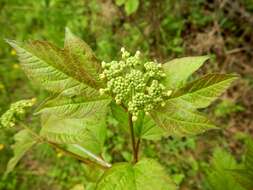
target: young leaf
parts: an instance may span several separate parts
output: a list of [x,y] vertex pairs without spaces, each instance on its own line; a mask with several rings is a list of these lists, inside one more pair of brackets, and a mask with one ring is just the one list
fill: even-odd
[[122,107],[118,105],[114,102],[112,101],[110,105],[112,116],[118,121],[120,126],[124,128],[128,131],[128,114]]
[[179,89],[176,93],[171,96],[171,98],[179,98],[186,101],[187,102],[191,103],[192,106],[196,108],[204,108],[210,105],[221,93],[225,91],[236,78],[237,80],[237,75],[227,74],[208,74],[190,83],[186,84],[183,88]]
[[207,130],[211,129],[216,128],[206,117],[197,111],[192,109],[193,108],[186,105],[188,104],[179,99],[170,99],[172,100],[168,100],[165,106],[151,113],[151,116],[158,126],[159,126],[164,129],[168,132],[168,135],[179,135],[177,136],[193,135],[205,132]]
[[42,128],[40,134],[43,137],[52,142],[62,144],[78,144],[82,146],[96,154],[101,153],[105,139],[106,130],[105,115],[94,115],[87,118],[80,119],[66,118],[59,118],[54,115],[50,115],[44,114],[42,118]]
[[163,68],[166,74],[165,83],[166,87],[169,89],[175,89],[182,86],[191,75],[202,66],[205,61],[210,57],[206,56],[199,56],[197,57],[187,57],[174,59],[170,61],[163,64]]
[[51,99],[50,99],[42,105],[36,114],[45,113],[49,113],[57,115],[59,117],[78,118],[89,117],[93,115],[94,114],[105,113],[109,104],[111,100],[106,97],[101,97],[103,96],[97,97],[86,97],[82,96],[69,98],[68,97],[58,96],[58,97]]
[[[81,71],[75,71],[72,65],[75,61],[73,58],[69,57],[67,53],[57,48],[51,44],[47,42],[39,41],[35,41],[25,44],[18,43],[9,40],[8,43],[16,50],[23,69],[29,78],[33,81],[40,85],[47,90],[51,91],[55,93],[60,93],[65,94],[65,90],[67,95],[71,95],[70,92],[76,92],[76,89],[81,89],[85,90],[87,89],[92,90],[96,90],[90,87],[94,82],[91,78],[87,76],[85,81],[79,77],[82,74],[77,74]],[[88,74],[82,73],[85,77]]]
[[139,6],[139,0],[126,0],[125,5],[125,10],[128,16],[129,15],[130,15],[137,11],[137,10]]
[[163,168],[155,160],[149,159],[142,159],[137,164],[133,165],[129,163],[123,163],[115,164],[111,169],[107,170],[97,185],[97,190],[107,190],[111,189],[116,190],[155,190],[153,189],[160,190],[173,190],[177,189],[176,187],[167,175]]
[[82,74],[84,73],[88,73],[95,81],[95,87],[100,87],[102,86],[102,82],[99,78],[99,73],[101,73],[102,68],[94,53],[90,47],[82,40],[78,37],[73,34],[68,28],[66,28],[65,37],[64,50],[68,50],[65,52],[68,52],[70,57],[71,57],[76,60],[75,61],[73,65],[70,66],[75,66],[75,71],[79,71],[78,73],[82,75],[80,77],[84,76]]
[[12,148],[13,148],[14,152],[14,156],[9,160],[5,174],[6,175],[10,172],[12,171],[19,161],[24,155],[32,146],[36,144],[36,140],[28,130],[25,129],[20,131],[14,136],[15,143]]
[[139,117],[137,121],[135,122],[134,126],[134,130],[136,134],[136,136],[142,139],[151,140],[159,140],[164,136],[167,134],[165,130],[157,126],[155,122],[148,116],[145,116],[145,115],[143,112]]
[[[134,124],[134,131],[137,137],[142,139],[151,140],[158,140],[163,136],[165,136],[165,130],[164,130],[161,128],[157,127],[153,120],[150,117],[146,116],[142,113]],[[127,132],[128,130],[128,113],[121,107],[112,102],[110,106],[111,106],[111,110],[113,115],[115,119],[119,122],[120,126],[126,129]]]
[[216,149],[214,153],[213,157],[211,161],[211,165],[210,169],[206,171],[207,173],[207,177],[206,179],[209,185],[212,190],[246,190],[243,188],[234,180],[230,170],[235,169],[237,166],[235,159],[229,154],[227,152],[223,151],[220,149]]
[[249,139],[247,139],[247,149],[244,162],[243,163],[243,167],[242,169],[238,169],[231,171],[234,173],[232,173],[235,179],[236,180],[245,188],[249,190],[253,189],[253,153],[253,140]]

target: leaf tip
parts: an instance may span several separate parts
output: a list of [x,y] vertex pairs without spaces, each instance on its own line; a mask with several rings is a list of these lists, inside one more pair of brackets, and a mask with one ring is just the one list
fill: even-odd
[[67,27],[65,27],[65,39],[70,39],[74,37],[74,35],[71,30]]

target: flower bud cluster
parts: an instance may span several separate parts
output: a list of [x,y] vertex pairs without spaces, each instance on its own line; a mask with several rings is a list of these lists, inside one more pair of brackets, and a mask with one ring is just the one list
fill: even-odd
[[140,57],[140,53],[138,50],[133,57],[123,48],[121,49],[122,55],[122,60],[118,61],[113,61],[108,63],[102,62],[103,71],[101,75],[100,73],[100,78],[106,81],[107,87],[104,89],[100,89],[101,94],[107,93],[112,95],[114,97],[117,104],[124,104],[132,115],[132,120],[136,121],[140,112],[143,111],[148,115],[157,105],[165,105],[164,98],[170,95],[168,92],[166,94],[165,87],[161,84],[161,80],[166,76],[162,69],[161,64],[157,64],[156,62],[143,62]]
[[144,65],[145,68],[149,77],[165,77],[165,73],[161,70],[162,65],[155,62],[146,62]]
[[26,100],[22,100],[14,103],[10,106],[9,110],[8,110],[1,116],[0,121],[0,127],[13,127],[15,125],[17,118],[25,114],[27,106],[28,107],[30,107],[34,105],[36,101],[37,100],[33,98],[33,99]]

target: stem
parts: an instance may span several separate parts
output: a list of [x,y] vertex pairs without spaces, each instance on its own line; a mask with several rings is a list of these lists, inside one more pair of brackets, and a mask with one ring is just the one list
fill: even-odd
[[138,160],[138,152],[136,151],[136,147],[135,138],[133,125],[132,118],[132,114],[129,113],[128,116],[128,121],[130,132],[132,144],[133,156],[134,162],[135,164]]
[[141,141],[141,138],[138,138],[136,146],[136,159],[138,162],[138,155]]

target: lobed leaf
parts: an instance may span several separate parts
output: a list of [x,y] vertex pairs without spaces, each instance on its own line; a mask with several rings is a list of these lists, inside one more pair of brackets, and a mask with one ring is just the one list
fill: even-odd
[[141,159],[137,164],[133,165],[129,163],[121,163],[113,165],[109,170],[107,170],[101,179],[98,183],[96,189],[99,190],[144,190],[142,189],[149,190],[173,190],[177,189],[170,179],[166,174],[163,168],[155,160],[149,159]]
[[82,83],[75,78],[74,79],[75,74],[73,72],[72,76],[69,76],[69,72],[66,72],[66,65],[72,61],[66,62],[70,59],[65,60],[64,57],[66,57],[63,51],[57,48],[51,44],[47,42],[39,41],[34,41],[26,44],[16,43],[18,42],[8,40],[7,42],[16,50],[23,69],[28,77],[33,81],[40,85],[45,89],[52,92],[57,93],[61,93],[65,95],[79,94],[79,93],[84,91],[88,89],[91,91],[96,91],[87,85]]
[[169,89],[175,89],[181,87],[192,74],[202,66],[205,61],[209,59],[209,57],[207,56],[199,56],[197,57],[187,57],[174,59],[163,64],[163,68],[166,75],[165,82],[165,86]]
[[99,73],[101,73],[102,69],[101,65],[95,55],[91,48],[82,40],[78,37],[73,34],[67,27],[66,29],[65,35],[64,50],[69,53],[67,54],[76,62],[74,62],[70,65],[70,70],[74,69],[77,73],[75,74],[80,74],[80,78],[84,77],[84,81],[86,80],[86,76],[83,74],[88,74],[94,82],[93,87],[97,88],[102,86],[102,82],[99,78]]

